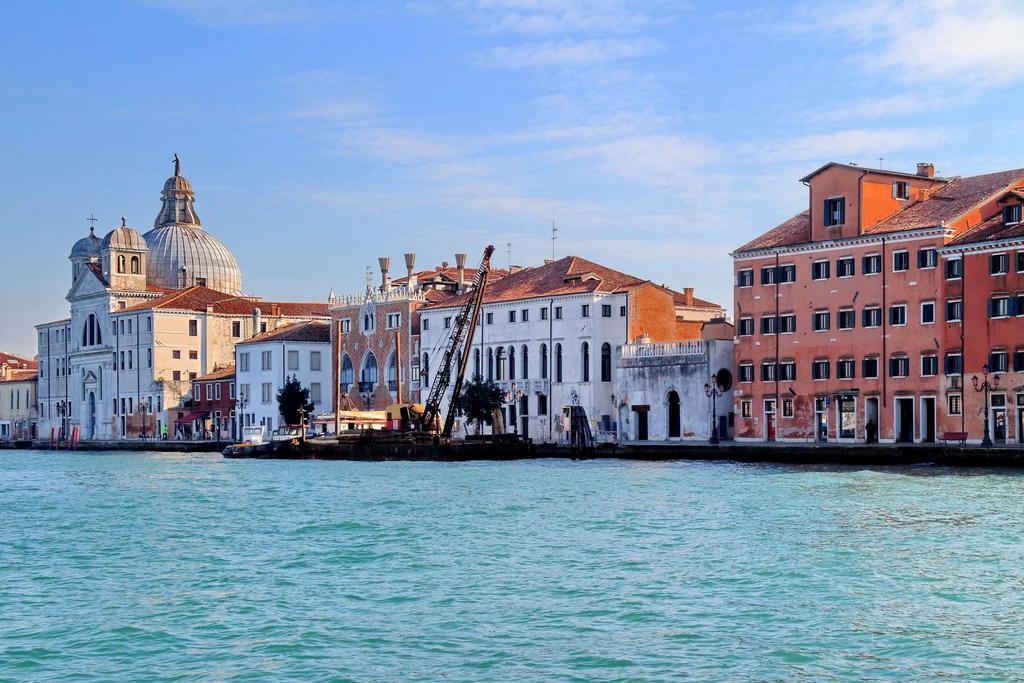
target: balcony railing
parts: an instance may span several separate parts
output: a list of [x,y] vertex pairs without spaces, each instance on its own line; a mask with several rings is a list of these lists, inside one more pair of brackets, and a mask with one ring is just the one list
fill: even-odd
[[395,380],[388,380],[387,385],[388,383],[388,389],[393,392],[397,391],[398,385],[397,381]]
[[625,344],[621,346],[620,358],[625,359],[652,358],[659,357],[704,355],[707,349],[706,344],[703,340],[691,340],[689,341],[659,342],[636,344]]

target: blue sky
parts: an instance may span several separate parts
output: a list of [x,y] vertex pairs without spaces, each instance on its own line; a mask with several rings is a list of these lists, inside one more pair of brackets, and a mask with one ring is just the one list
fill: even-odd
[[830,159],[909,170],[919,161],[933,161],[941,174],[969,174],[1024,166],[1021,149],[1024,16],[1010,2],[866,2],[774,4],[595,0],[417,0],[374,3],[258,0],[128,0],[103,3],[32,2],[7,6],[2,33],[3,233],[0,349],[34,352],[34,323],[66,316],[67,253],[95,213],[100,234],[117,225],[122,214],[140,231],[151,228],[173,152],[180,152],[205,226],[232,249],[242,266],[245,290],[272,300],[323,300],[331,286],[340,292],[362,289],[367,268],[384,254],[402,271],[402,252],[415,251],[423,268],[494,242],[501,266],[511,241],[513,262],[529,266],[551,256],[550,225],[559,225],[556,255],[576,254],[731,306],[731,249],[804,208],[806,199],[798,178]]

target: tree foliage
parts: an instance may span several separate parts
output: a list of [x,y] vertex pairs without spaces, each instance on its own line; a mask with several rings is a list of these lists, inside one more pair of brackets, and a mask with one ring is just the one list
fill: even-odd
[[467,419],[482,423],[491,424],[495,410],[501,407],[504,402],[504,392],[493,380],[484,380],[480,375],[475,375],[469,382],[464,385],[459,401],[459,409]]
[[314,409],[314,405],[310,400],[310,393],[308,388],[304,388],[294,375],[287,378],[285,384],[277,393],[277,399],[280,413],[286,425],[298,425],[300,421],[300,411],[304,411],[307,418]]

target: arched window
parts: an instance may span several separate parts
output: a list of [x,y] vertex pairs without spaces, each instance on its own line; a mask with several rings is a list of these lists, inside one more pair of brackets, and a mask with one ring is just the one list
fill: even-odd
[[548,348],[546,344],[541,344],[540,351],[540,374],[542,379],[548,379]]
[[429,370],[430,366],[429,361],[429,354],[424,352],[422,359],[421,369],[422,385],[425,389],[429,387]]
[[126,258],[122,255],[118,255],[117,260],[117,273],[126,273]]
[[610,382],[612,378],[612,364],[611,347],[609,343],[604,343],[601,348],[601,382]]
[[523,379],[529,379],[528,349],[528,345],[523,345],[521,349],[521,375]]
[[375,356],[371,350],[364,357],[362,369],[360,375],[360,392],[368,392],[373,390],[378,380],[378,364]]
[[555,376],[554,381],[559,382],[563,382],[562,363],[563,358],[562,353],[562,347],[560,343],[555,345]]
[[503,368],[505,361],[505,351],[504,347],[498,347],[496,352],[495,361],[495,380],[502,381],[504,374]]
[[389,391],[397,391],[397,352],[392,352],[388,360],[386,375]]
[[482,378],[482,365],[481,350],[478,348],[474,350],[474,377]]
[[83,325],[82,338],[82,347],[93,346],[102,344],[102,334],[98,320],[94,314],[89,314]]
[[678,393],[672,389],[668,394],[667,400],[668,406],[668,438],[677,438],[681,435],[680,412],[680,401]]
[[494,380],[494,353],[493,348],[488,348],[487,353],[487,380]]
[[582,369],[581,377],[583,382],[590,382],[590,361],[589,342],[583,342],[581,347]]
[[137,256],[131,256],[131,274],[140,274],[140,258]]
[[355,382],[355,378],[354,367],[351,359],[347,353],[342,355],[339,384],[340,383],[340,392],[345,392],[349,391],[349,387]]
[[508,366],[509,372],[508,376],[509,380],[515,380],[516,368],[515,350],[513,346],[508,347]]

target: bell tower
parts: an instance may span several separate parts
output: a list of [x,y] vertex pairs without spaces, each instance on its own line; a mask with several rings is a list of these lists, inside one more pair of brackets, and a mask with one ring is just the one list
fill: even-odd
[[122,217],[122,224],[104,237],[100,250],[103,276],[112,289],[123,291],[147,291],[146,275],[148,248],[144,239],[137,231],[127,225],[126,219]]

